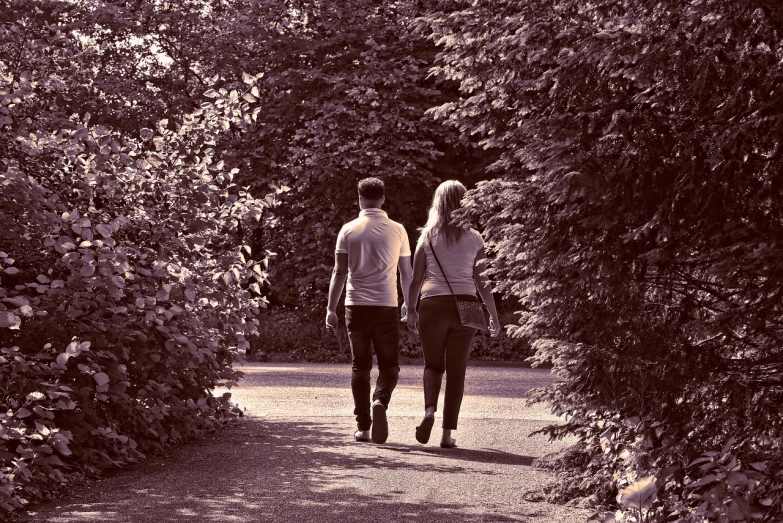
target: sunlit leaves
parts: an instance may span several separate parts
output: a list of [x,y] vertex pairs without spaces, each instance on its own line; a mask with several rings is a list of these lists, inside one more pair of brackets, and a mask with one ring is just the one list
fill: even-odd
[[[16,92],[20,102],[11,108],[3,104],[0,116],[17,110],[20,122],[44,129],[20,133],[0,123],[0,146],[9,153],[0,158],[0,206],[14,242],[0,232],[0,328],[0,387],[10,391],[7,413],[0,414],[0,467],[17,475],[0,486],[11,485],[7,498],[0,494],[0,512],[20,508],[22,498],[48,496],[62,488],[70,474],[93,474],[102,469],[131,463],[164,445],[203,434],[231,411],[229,400],[210,396],[214,383],[238,378],[231,366],[259,326],[255,315],[265,304],[259,288],[247,288],[257,276],[247,245],[247,223],[257,223],[269,204],[256,200],[230,182],[238,171],[219,159],[218,139],[223,129],[245,129],[251,113],[258,114],[254,85],[246,84],[244,91],[219,92],[199,109],[188,114],[170,113],[162,121],[125,122],[115,127],[93,115],[64,119],[45,111],[27,111],[23,102],[51,101],[52,92]],[[29,82],[46,83],[42,70],[31,68]],[[5,97],[6,74],[0,74],[0,91]],[[20,346],[4,347],[10,339]]]
[[621,499],[621,503],[624,508],[632,508],[641,512],[644,509],[651,509],[657,495],[656,477],[650,476],[641,479],[635,482],[620,492]]

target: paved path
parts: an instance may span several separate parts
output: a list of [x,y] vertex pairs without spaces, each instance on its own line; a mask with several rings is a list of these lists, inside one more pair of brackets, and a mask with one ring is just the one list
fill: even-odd
[[385,445],[353,443],[352,402],[349,389],[350,369],[345,365],[285,364],[255,364],[244,368],[247,377],[233,391],[235,400],[246,409],[246,417],[233,428],[173,451],[165,458],[152,458],[138,467],[112,475],[63,503],[45,506],[30,514],[30,521],[66,523],[79,521],[153,523],[167,521],[216,522],[399,522],[416,521],[436,522],[509,521],[584,522],[590,513],[580,509],[525,501],[523,493],[553,480],[551,475],[531,467],[532,460],[561,447],[563,443],[550,443],[543,437],[528,438],[528,433],[554,420],[544,407],[527,408],[525,398],[530,388],[552,382],[548,371],[515,368],[469,367],[459,430],[455,433],[460,449],[439,449],[437,423],[430,445],[418,445],[413,435],[422,410],[421,367],[405,365],[389,411],[390,437]]

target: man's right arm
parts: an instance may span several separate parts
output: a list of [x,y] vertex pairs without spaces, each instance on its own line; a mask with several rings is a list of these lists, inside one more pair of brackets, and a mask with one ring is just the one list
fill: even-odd
[[348,257],[347,253],[335,253],[335,265],[330,283],[328,298],[326,322],[327,327],[337,327],[338,320],[336,312],[338,303],[347,279]]

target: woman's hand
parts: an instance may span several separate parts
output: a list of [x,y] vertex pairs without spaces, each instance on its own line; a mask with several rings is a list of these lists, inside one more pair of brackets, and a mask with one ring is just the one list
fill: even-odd
[[408,328],[412,333],[418,334],[418,326],[419,316],[417,311],[413,310],[407,310],[407,320]]
[[499,336],[501,332],[501,327],[499,319],[496,317],[491,317],[489,323],[489,328],[490,336],[494,338]]

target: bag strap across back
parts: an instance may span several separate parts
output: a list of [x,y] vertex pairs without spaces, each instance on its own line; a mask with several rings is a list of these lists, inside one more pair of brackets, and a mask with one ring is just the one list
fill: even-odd
[[[440,263],[434,248],[432,241],[431,235],[428,233],[427,237],[432,253],[441,272],[448,286],[451,293],[455,300],[457,299],[455,294]],[[480,302],[483,303],[483,300],[481,296],[478,292],[478,288],[475,289],[477,290],[476,294],[478,297]]]
[[429,242],[431,250],[438,266],[447,284],[452,295],[456,298],[456,297],[444,271],[435,252],[434,247],[431,236],[428,234],[427,238]]

